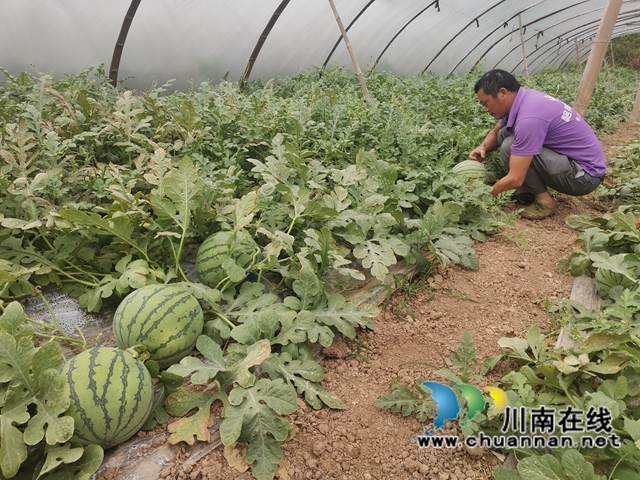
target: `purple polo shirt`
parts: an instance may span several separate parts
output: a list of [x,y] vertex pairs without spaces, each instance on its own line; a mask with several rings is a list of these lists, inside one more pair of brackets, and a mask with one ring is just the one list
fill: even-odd
[[514,140],[511,150],[512,154],[522,156],[536,155],[540,153],[543,146],[572,159],[583,168],[585,172],[595,177],[599,177],[605,174],[606,166],[604,155],[600,142],[590,127],[578,113],[562,101],[534,89],[526,89],[521,87],[517,93],[510,111],[506,117],[500,119],[499,123],[510,130]]

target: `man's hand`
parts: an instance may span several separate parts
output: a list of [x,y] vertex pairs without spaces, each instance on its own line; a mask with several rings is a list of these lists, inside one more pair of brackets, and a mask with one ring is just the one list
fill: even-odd
[[485,147],[481,145],[477,147],[469,154],[469,158],[484,164],[485,159],[487,151]]

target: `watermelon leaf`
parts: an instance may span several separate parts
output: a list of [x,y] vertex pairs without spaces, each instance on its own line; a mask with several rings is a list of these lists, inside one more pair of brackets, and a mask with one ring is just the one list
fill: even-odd
[[23,439],[23,433],[15,426],[26,423],[30,416],[27,410],[27,404],[18,400],[14,405],[13,399],[7,399],[2,409],[2,415],[0,415],[0,428],[2,432],[2,441],[0,445],[0,467],[5,478],[10,478],[16,474],[21,465],[27,458],[27,447]]
[[242,229],[249,225],[253,219],[257,200],[257,193],[253,191],[245,195],[236,202],[235,208],[234,227],[234,232]]
[[294,428],[288,422],[278,417],[277,414],[291,414],[297,410],[297,396],[294,388],[281,379],[273,380],[262,378],[249,388],[237,387],[229,393],[229,405],[225,406],[223,414],[225,418],[220,425],[220,436],[223,444],[229,445],[237,441],[249,444],[247,455],[247,461],[252,464],[252,475],[258,479],[270,479],[274,477],[277,465],[282,459],[282,453],[279,443],[285,441],[290,435]]
[[333,393],[326,390],[319,383],[324,377],[324,373],[321,366],[311,359],[303,360],[293,360],[290,354],[286,353],[272,354],[261,366],[264,371],[274,380],[280,378],[294,386],[299,394],[304,395],[305,399],[310,406],[317,410],[326,405],[334,409],[345,409],[344,403]]
[[196,407],[198,411],[192,416],[174,421],[168,425],[168,430],[171,434],[168,439],[168,443],[175,444],[183,441],[190,445],[194,444],[196,439],[201,441],[210,442],[210,434],[209,429],[213,424],[213,420],[210,413],[210,408],[212,404],[220,395],[203,392],[193,392],[185,388],[181,388],[168,397],[165,406],[167,411],[172,415],[182,417]]
[[596,227],[588,228],[577,237],[582,242],[584,246],[584,250],[587,255],[605,246],[609,240],[609,236]]
[[452,262],[461,263],[465,266],[474,270],[479,270],[479,261],[472,247],[472,243],[471,239],[465,236],[454,236],[443,234],[434,244],[434,252],[442,264],[446,265]]
[[321,324],[334,327],[344,335],[350,338],[354,338],[356,334],[355,328],[360,327],[372,329],[376,328],[370,318],[373,317],[379,313],[379,308],[366,304],[357,305],[355,302],[347,302],[342,295],[336,294],[329,294],[326,301],[320,302],[312,312],[315,316],[315,321]]
[[46,369],[38,376],[38,392],[32,401],[37,407],[37,412],[29,421],[24,433],[24,442],[28,445],[36,445],[45,435],[45,425],[46,427],[46,444],[51,445],[58,443],[64,443],[70,439],[74,431],[74,419],[69,416],[62,416],[69,407],[70,401],[62,389],[62,377],[57,369]]
[[37,479],[54,469],[59,465],[63,463],[72,463],[80,459],[84,453],[84,449],[81,447],[72,447],[70,443],[65,443],[62,445],[49,445],[46,447],[47,455],[46,459],[39,473]]
[[214,308],[219,301],[221,297],[220,291],[216,289],[210,287],[201,283],[185,282],[177,282],[176,284],[184,287],[187,291],[193,295],[198,299],[202,299],[209,303]]
[[[22,337],[31,338],[35,331],[33,326],[27,323],[28,318],[21,304],[17,302],[12,302],[5,306],[4,312],[0,317],[0,331],[9,334],[17,341]],[[0,356],[0,369],[4,358]],[[0,376],[0,382],[10,381],[6,380]]]
[[321,346],[327,347],[331,345],[336,334],[328,326],[315,323],[312,328],[308,330],[307,335],[310,342],[313,343],[318,342]]
[[[74,433],[74,421],[72,417],[64,415],[70,405],[70,399],[63,389],[60,368],[64,363],[61,346],[57,341],[46,342],[42,347],[35,347],[33,342],[34,330],[32,326],[24,324],[28,318],[19,302],[12,302],[6,306],[0,318],[0,389],[4,392],[0,402],[0,429],[2,436],[0,443],[0,468],[3,478],[11,478],[22,468],[36,473],[40,465],[45,465],[48,473],[57,468],[60,462],[72,463],[77,469],[83,449],[76,449],[69,455],[64,453],[68,447],[57,445],[66,443]],[[45,439],[45,456],[42,463],[35,460],[25,463],[30,455],[26,445],[36,445]],[[96,471],[102,460],[102,449],[98,447],[101,459],[87,477]]]
[[517,469],[519,474],[524,478],[533,478],[541,480],[566,480],[567,478],[563,471],[561,464],[555,457],[549,454],[546,454],[541,456],[533,456],[522,459],[518,464]]
[[303,343],[307,340],[307,332],[314,326],[315,316],[311,312],[304,310],[295,315],[289,315],[281,316],[280,319],[281,326],[277,336],[273,337],[270,343],[275,344],[286,345],[290,343],[298,344]]
[[207,358],[208,362],[206,363],[194,357],[188,356],[182,359],[179,364],[175,364],[169,367],[167,371],[172,374],[178,375],[184,377],[191,375],[191,382],[194,384],[202,384],[209,383],[218,373],[227,371],[222,351],[219,345],[206,335],[202,335],[197,338],[196,349]]
[[625,260],[626,254],[619,254],[611,256],[606,252],[593,252],[590,256],[591,259],[595,268],[602,268],[622,275],[633,282],[638,283],[637,279],[630,275],[629,268]]
[[265,287],[262,283],[256,282],[246,282],[241,285],[239,292],[236,292],[234,288],[228,289],[222,293],[221,298],[226,302],[227,306],[226,316],[232,315],[234,310],[241,308],[246,305],[252,300],[262,296]]
[[89,228],[93,234],[97,228],[98,233],[106,233],[115,237],[139,252],[144,255],[145,259],[149,260],[146,249],[146,245],[143,237],[143,243],[138,243],[132,239],[140,238],[140,235],[134,234],[134,228],[128,215],[122,215],[102,218],[99,214],[89,213],[73,209],[61,209],[58,213],[63,218],[78,226]]
[[316,303],[316,301],[322,291],[321,281],[308,263],[305,261],[299,274],[297,279],[293,282],[292,287],[294,291],[297,295],[301,302],[301,309],[307,309]]
[[422,384],[424,378],[418,378],[413,386],[405,385],[392,385],[393,391],[389,394],[379,398],[374,401],[374,405],[380,408],[387,409],[395,413],[400,412],[404,417],[415,413],[417,419],[421,422],[425,422],[430,418],[432,418],[437,406],[431,395],[430,390]]
[[[47,480],[89,480],[100,467],[103,461],[104,455],[103,449],[100,446],[91,444],[84,447],[84,451],[82,457],[75,462],[71,463],[65,462],[57,468],[53,474],[46,476]],[[47,455],[52,455],[48,451]]]
[[223,390],[228,386],[235,382],[241,386],[247,388],[254,384],[255,380],[255,376],[249,369],[254,366],[262,363],[268,358],[271,353],[270,342],[267,340],[261,340],[246,348],[246,356],[236,355],[229,355],[226,364],[227,372],[222,372],[218,377],[221,384],[221,390]]
[[400,240],[396,240],[391,237],[387,238],[376,238],[372,240],[366,240],[356,245],[353,251],[353,255],[357,258],[362,260],[363,267],[371,270],[371,274],[378,279],[383,281],[388,272],[388,266],[398,263],[394,252],[401,252],[408,253],[408,249]]

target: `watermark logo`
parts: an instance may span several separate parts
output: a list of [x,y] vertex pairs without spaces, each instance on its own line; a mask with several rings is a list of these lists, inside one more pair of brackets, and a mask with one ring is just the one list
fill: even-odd
[[[476,447],[497,448],[539,448],[543,449],[556,448],[604,448],[608,446],[620,448],[620,437],[614,432],[612,424],[613,418],[611,411],[605,406],[590,406],[586,411],[570,406],[559,410],[543,405],[533,408],[522,406],[510,408],[506,394],[502,389],[495,387],[484,387],[494,401],[494,414],[504,413],[501,435],[488,435],[481,431],[476,435],[460,438],[455,435],[436,436],[431,434],[444,425],[446,421],[457,419],[461,408],[456,392],[449,386],[436,382],[427,381],[422,384],[431,390],[433,399],[437,406],[437,413],[434,423],[435,428],[416,438],[419,447],[446,448]],[[486,402],[481,390],[469,384],[460,384],[453,387],[461,392],[466,401],[469,410],[466,418],[472,419],[476,413],[484,410]]]
[[[429,435],[434,431],[441,427],[448,421],[457,418],[461,407],[455,392],[451,387],[438,382],[426,381],[422,384],[430,389],[432,398],[437,406],[437,414],[434,420],[434,430],[426,431],[425,434]],[[454,388],[458,389],[462,394],[467,403],[468,409],[467,419],[472,419],[476,412],[482,412],[487,404],[481,390],[472,385],[466,384],[457,384]],[[501,389],[497,387],[485,387],[494,402],[494,413],[498,413],[502,409],[507,407],[508,403],[506,393]]]

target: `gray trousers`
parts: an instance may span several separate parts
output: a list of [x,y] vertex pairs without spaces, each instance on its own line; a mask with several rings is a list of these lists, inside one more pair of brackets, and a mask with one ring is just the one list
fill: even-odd
[[[550,149],[543,147],[540,154],[534,156],[522,186],[516,189],[516,193],[528,192],[538,194],[546,192],[548,187],[565,194],[573,196],[583,196],[598,188],[604,177],[593,177],[587,173],[573,160]],[[500,147],[501,158],[506,172],[509,173],[509,162],[511,154],[511,147],[514,140],[507,128],[503,126],[498,133],[498,143]]]

